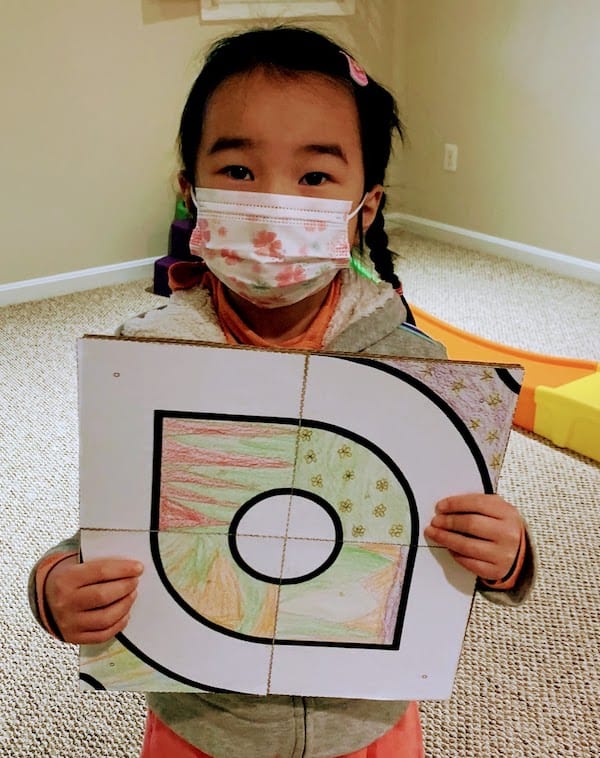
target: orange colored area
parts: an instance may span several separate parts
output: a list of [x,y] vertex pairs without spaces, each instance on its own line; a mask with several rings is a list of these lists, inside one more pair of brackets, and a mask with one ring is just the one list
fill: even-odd
[[419,328],[445,345],[450,359],[456,360],[509,363],[522,365],[525,370],[523,384],[515,412],[514,424],[534,432],[535,410],[535,390],[537,386],[557,387],[587,376],[600,370],[599,364],[593,361],[547,356],[498,344],[454,327],[411,304],[411,309]]

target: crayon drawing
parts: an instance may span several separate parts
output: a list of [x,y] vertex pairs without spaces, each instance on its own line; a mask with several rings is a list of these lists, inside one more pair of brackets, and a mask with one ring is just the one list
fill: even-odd
[[186,417],[155,413],[155,493],[152,522],[155,560],[171,593],[185,610],[224,632],[276,644],[280,640],[391,645],[399,642],[399,613],[405,569],[411,555],[410,542],[418,521],[413,496],[396,465],[369,444],[313,422],[269,422],[261,419]]

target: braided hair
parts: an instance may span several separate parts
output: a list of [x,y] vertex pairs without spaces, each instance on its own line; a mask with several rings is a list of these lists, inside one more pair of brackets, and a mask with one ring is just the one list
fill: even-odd
[[[213,92],[228,77],[260,68],[277,75],[292,78],[304,73],[318,73],[344,86],[353,96],[358,113],[366,192],[384,182],[386,169],[390,158],[394,131],[403,139],[403,129],[393,96],[383,87],[365,74],[355,63],[349,53],[325,35],[300,27],[283,25],[270,28],[257,28],[220,39],[210,48],[204,65],[190,91],[181,118],[178,139],[183,176],[193,187],[197,155],[200,143],[206,105]],[[364,236],[362,232],[362,219],[359,215],[359,230],[361,252],[365,241],[375,269],[380,277],[397,288],[401,286],[394,272],[393,254],[388,248],[388,237],[384,229],[383,209],[385,205],[384,192],[375,218]]]

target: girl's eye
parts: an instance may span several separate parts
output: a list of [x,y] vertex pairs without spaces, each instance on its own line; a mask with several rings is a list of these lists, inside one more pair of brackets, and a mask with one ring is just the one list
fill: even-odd
[[318,186],[322,184],[330,178],[328,175],[322,172],[316,171],[308,173],[301,178],[301,183],[311,186]]
[[234,165],[232,166],[228,166],[222,169],[220,173],[224,174],[232,179],[237,180],[248,181],[253,179],[252,172],[247,168],[243,166],[239,165]]

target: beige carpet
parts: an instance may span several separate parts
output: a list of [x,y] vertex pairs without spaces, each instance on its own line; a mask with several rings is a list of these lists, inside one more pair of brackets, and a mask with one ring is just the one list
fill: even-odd
[[[109,333],[126,317],[164,301],[145,292],[146,281],[54,299],[0,309],[0,505],[3,514],[0,541],[0,756],[42,758],[134,758],[138,754],[144,710],[140,695],[78,692],[76,648],[52,641],[31,619],[26,600],[26,579],[32,563],[48,547],[77,526],[77,415],[75,339],[86,332]],[[453,697],[447,702],[421,704],[427,751],[432,758],[555,758],[600,756],[600,678],[598,670],[600,643],[600,506],[600,466],[586,459],[557,449],[531,435],[513,433],[501,482],[501,492],[521,508],[530,524],[539,549],[540,577],[529,603],[517,610],[504,610],[477,599],[467,635]],[[516,346],[557,354],[600,359],[600,288],[538,272],[527,267],[401,234],[394,237],[407,294],[412,301],[461,327]],[[440,645],[443,641],[443,621],[440,617]]]

